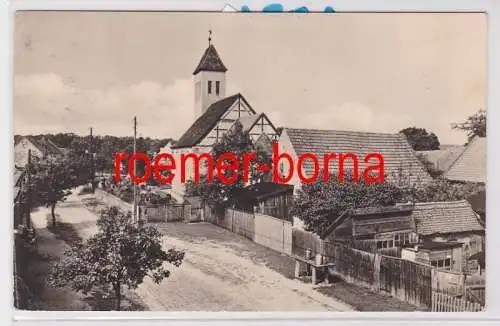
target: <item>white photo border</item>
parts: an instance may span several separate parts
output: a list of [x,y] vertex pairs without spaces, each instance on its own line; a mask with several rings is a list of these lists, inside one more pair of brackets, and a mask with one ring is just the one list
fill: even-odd
[[3,206],[3,232],[6,245],[0,254],[8,267],[2,269],[3,278],[2,288],[3,324],[14,322],[19,325],[31,325],[35,322],[39,325],[81,325],[85,323],[99,325],[106,321],[107,326],[121,325],[125,322],[136,325],[163,324],[167,322],[171,325],[197,325],[201,322],[208,322],[213,325],[231,324],[248,325],[260,322],[265,324],[284,325],[307,322],[312,325],[343,324],[399,325],[410,320],[410,324],[435,323],[454,325],[493,324],[500,324],[500,271],[500,263],[496,263],[495,250],[500,247],[500,237],[494,233],[500,230],[500,220],[496,220],[496,215],[500,215],[500,204],[494,199],[500,197],[500,175],[493,170],[500,161],[499,149],[500,129],[491,128],[494,122],[500,122],[500,22],[500,1],[476,0],[355,0],[281,1],[287,11],[305,5],[310,11],[323,11],[326,6],[331,6],[338,12],[481,12],[487,13],[488,29],[488,56],[487,106],[488,114],[487,177],[487,210],[490,217],[486,230],[487,266],[486,297],[486,312],[475,313],[397,312],[351,312],[311,313],[290,312],[284,313],[267,313],[245,312],[239,313],[209,312],[70,312],[13,311],[13,276],[12,269],[13,253],[12,214],[13,124],[13,39],[14,13],[18,10],[31,10],[168,11],[221,11],[227,3],[238,9],[247,4],[253,11],[258,11],[273,1],[161,0],[10,0],[0,1],[0,41],[0,55],[2,66],[0,84],[0,99],[4,112],[2,122],[5,133],[1,146],[5,152],[0,171],[8,182],[3,182],[2,197],[9,203]]

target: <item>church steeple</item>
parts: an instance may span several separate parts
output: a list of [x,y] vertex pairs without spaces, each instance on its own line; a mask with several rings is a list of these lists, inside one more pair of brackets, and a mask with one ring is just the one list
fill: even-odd
[[209,29],[208,45],[202,57],[193,73],[195,84],[195,110],[196,118],[202,115],[211,104],[221,99],[225,98],[226,80],[225,74],[227,70],[212,42],[212,31]]
[[212,43],[212,32],[213,31],[209,30],[208,46],[203,55],[198,65],[192,74],[195,75],[201,71],[224,72],[228,71],[227,70],[213,44]]

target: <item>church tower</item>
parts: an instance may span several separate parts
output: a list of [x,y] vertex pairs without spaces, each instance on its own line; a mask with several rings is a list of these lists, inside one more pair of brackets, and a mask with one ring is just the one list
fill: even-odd
[[225,98],[226,84],[226,74],[227,69],[220,58],[214,46],[211,42],[211,31],[209,31],[209,44],[196,68],[193,73],[195,86],[195,119],[199,118],[208,108],[213,103]]

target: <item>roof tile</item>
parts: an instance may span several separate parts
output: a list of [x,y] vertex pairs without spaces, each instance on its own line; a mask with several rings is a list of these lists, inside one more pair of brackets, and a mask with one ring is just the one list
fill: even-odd
[[455,161],[444,174],[445,178],[451,181],[473,182],[482,183],[486,183],[486,137],[474,137],[459,157]]
[[171,148],[183,148],[195,146],[208,134],[217,123],[221,117],[234,103],[237,99],[243,98],[241,94],[236,94],[218,101],[209,106],[208,108],[191,126],[181,137],[177,143]]
[[460,201],[438,202],[416,203],[412,216],[414,217],[417,229],[417,233],[425,236],[427,235],[476,231],[483,231],[484,229],[478,217],[474,212],[470,204],[465,200]]

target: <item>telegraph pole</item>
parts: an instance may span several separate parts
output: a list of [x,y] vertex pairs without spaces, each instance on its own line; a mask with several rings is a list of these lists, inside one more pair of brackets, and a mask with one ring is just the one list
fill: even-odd
[[89,153],[91,161],[91,169],[90,173],[91,185],[92,192],[95,192],[94,185],[95,187],[95,178],[94,163],[93,144],[93,129],[94,128],[90,127],[90,134]]
[[[130,181],[132,181],[133,191],[133,219],[136,223],[138,221],[137,212],[137,186],[133,180]],[[133,151],[134,149],[134,155],[136,154],[137,146],[136,136],[137,132],[137,120],[135,116],[134,119],[134,145]],[[135,177],[136,175],[136,163],[134,159],[133,165],[134,164],[133,168],[134,174]]]
[[30,217],[31,209],[31,190],[32,192],[31,185],[31,149],[29,149],[28,152],[28,158],[26,182],[27,189],[26,194],[26,207],[24,207],[25,211],[26,227],[31,230],[31,221]]

